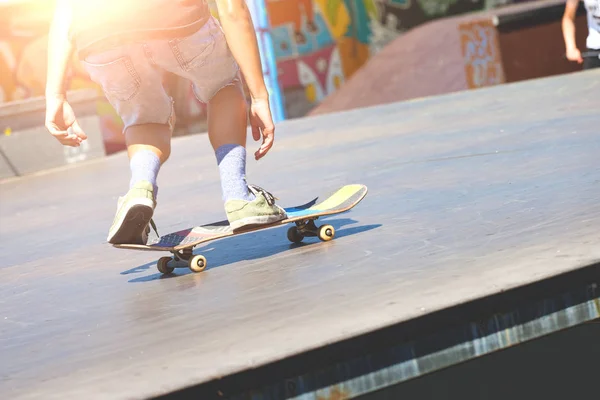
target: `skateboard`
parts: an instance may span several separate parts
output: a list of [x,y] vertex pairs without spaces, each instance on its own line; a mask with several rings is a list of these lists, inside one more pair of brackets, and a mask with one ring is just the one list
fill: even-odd
[[146,245],[132,244],[113,244],[114,247],[123,249],[170,252],[173,256],[160,258],[157,263],[157,269],[164,274],[172,273],[175,268],[188,268],[194,272],[203,272],[207,266],[207,259],[202,255],[193,255],[194,247],[207,242],[231,236],[239,235],[293,223],[287,232],[287,239],[293,243],[300,243],[307,237],[316,237],[325,242],[333,239],[335,235],[335,228],[329,224],[317,226],[315,221],[321,217],[347,212],[359,203],[366,195],[368,191],[366,185],[356,184],[341,186],[328,196],[317,197],[308,203],[292,207],[284,207],[287,215],[286,219],[270,224],[242,228],[235,231],[231,229],[227,220],[216,222],[171,233],[155,238],[151,238]]

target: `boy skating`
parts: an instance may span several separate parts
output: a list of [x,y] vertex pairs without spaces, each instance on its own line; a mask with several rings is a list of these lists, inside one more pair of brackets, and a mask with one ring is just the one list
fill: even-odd
[[75,50],[91,79],[101,85],[106,96],[124,122],[124,133],[130,162],[131,176],[129,191],[119,200],[115,217],[107,238],[109,243],[118,244],[132,243],[145,244],[157,197],[157,177],[161,166],[169,157],[173,121],[173,104],[162,85],[162,72],[167,71],[192,81],[197,99],[208,104],[208,131],[219,169],[225,210],[232,229],[239,229],[249,225],[270,223],[286,218],[285,211],[275,203],[272,195],[260,188],[246,183],[246,126],[248,113],[246,101],[241,87],[239,73],[243,73],[252,100],[249,113],[254,140],[264,139],[254,156],[258,160],[265,156],[273,145],[274,129],[253,24],[244,0],[216,0],[221,23],[212,18],[205,0],[58,0],[49,35],[47,84],[46,89],[46,127],[65,146],[79,146],[86,137],[66,99],[65,72],[71,55]]

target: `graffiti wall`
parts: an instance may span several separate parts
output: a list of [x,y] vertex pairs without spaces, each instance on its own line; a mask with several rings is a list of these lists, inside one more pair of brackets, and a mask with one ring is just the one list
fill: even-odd
[[277,62],[280,86],[283,88],[287,117],[302,116],[322,99],[336,89],[371,57],[403,32],[433,19],[516,3],[520,0],[266,0]]
[[465,74],[467,81],[467,87],[471,89],[495,85],[504,83],[505,79],[501,57],[497,31],[496,28],[490,20],[459,24],[459,31],[461,48],[465,64]]
[[[303,116],[326,96],[334,91],[372,56],[404,31],[433,19],[518,2],[520,0],[264,0],[269,21],[279,84],[283,92],[286,118]],[[53,5],[51,0],[11,0],[0,2],[0,103],[43,95],[45,83],[47,36]],[[166,76],[165,84],[176,100],[177,120],[184,124],[194,121],[201,126],[206,117],[206,107],[195,100],[188,83]],[[108,153],[123,148],[122,123],[108,102],[99,97],[97,107],[102,123],[102,130]],[[69,89],[94,88],[100,92],[95,84],[91,82],[75,57],[69,72]],[[483,79],[498,79],[492,67],[495,62],[475,60],[473,66]],[[485,28],[479,27],[476,35],[486,34]],[[213,0],[209,2],[216,17],[216,11]],[[473,43],[480,39],[476,37],[469,40]],[[463,35],[469,35],[466,29]]]

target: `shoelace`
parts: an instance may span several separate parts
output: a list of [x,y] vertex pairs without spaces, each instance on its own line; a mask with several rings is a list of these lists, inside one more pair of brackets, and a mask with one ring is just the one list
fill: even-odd
[[255,195],[260,194],[258,193],[263,194],[263,195],[267,201],[268,204],[272,206],[275,202],[275,200],[279,200],[269,192],[262,188],[256,185],[250,184],[248,186],[249,190],[253,192]]
[[147,231],[145,232],[149,233],[150,231],[150,225],[154,231],[159,239],[160,237],[159,233],[158,235],[157,227],[153,219],[151,219],[150,222],[149,227],[147,227]]
[[[278,200],[276,197],[269,192],[262,188],[256,185],[250,184],[248,186],[249,190],[253,192],[255,195],[259,193],[263,194],[269,205],[274,205],[275,201]],[[149,234],[151,226],[157,236],[157,237],[161,238],[158,232],[157,227],[153,219],[151,219],[147,231]]]

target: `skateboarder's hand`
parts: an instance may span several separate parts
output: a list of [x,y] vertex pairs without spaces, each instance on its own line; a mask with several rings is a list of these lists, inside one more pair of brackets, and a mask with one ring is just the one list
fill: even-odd
[[583,59],[580,50],[575,47],[576,48],[568,48],[566,52],[566,56],[568,60],[573,61],[575,61],[579,63],[583,63]]
[[74,147],[80,146],[81,142],[87,138],[86,134],[82,130],[77,121],[73,109],[63,96],[46,96],[46,112],[45,125],[48,130],[61,144]]
[[253,137],[255,141],[259,141],[262,137],[263,141],[261,147],[255,153],[255,159],[258,160],[266,155],[272,146],[274,141],[274,131],[275,129],[268,100],[256,99],[252,101],[250,109],[250,125],[251,123]]

